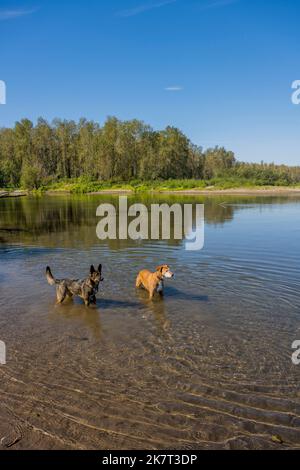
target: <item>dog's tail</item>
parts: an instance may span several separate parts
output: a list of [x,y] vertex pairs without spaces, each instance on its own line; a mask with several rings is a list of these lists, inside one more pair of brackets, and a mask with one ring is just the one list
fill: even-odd
[[50,267],[48,266],[46,269],[46,276],[48,283],[52,286],[53,286],[59,282],[53,277]]

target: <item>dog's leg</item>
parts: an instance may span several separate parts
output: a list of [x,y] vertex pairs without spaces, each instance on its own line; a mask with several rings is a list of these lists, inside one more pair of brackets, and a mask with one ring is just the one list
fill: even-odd
[[91,302],[91,295],[94,295],[89,292],[91,291],[84,291],[83,289],[82,296],[82,300],[83,300],[86,307],[89,307]]
[[149,299],[152,300],[154,296],[155,290],[156,289],[151,289],[149,292]]
[[142,282],[140,276],[138,276],[136,280],[136,288],[140,288],[142,286]]
[[162,297],[163,297],[164,293],[164,285],[163,280],[161,280],[158,285],[156,290],[158,294]]
[[59,285],[57,288],[56,294],[57,298],[57,304],[62,304],[65,299],[67,295],[67,288],[65,286]]
[[72,300],[73,300],[73,294],[69,291],[67,291],[67,294],[66,294],[69,299]]

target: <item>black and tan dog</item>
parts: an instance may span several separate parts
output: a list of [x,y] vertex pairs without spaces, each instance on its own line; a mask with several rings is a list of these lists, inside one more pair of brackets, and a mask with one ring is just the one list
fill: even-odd
[[169,279],[174,277],[174,274],[170,270],[169,265],[162,265],[157,267],[155,272],[153,273],[147,270],[144,270],[139,273],[136,280],[136,288],[144,287],[148,292],[151,300],[156,292],[162,296],[164,292],[164,279]]
[[100,282],[104,280],[102,277],[102,265],[100,264],[97,270],[91,265],[89,276],[85,279],[81,280],[62,279],[62,280],[55,279],[51,271],[50,267],[46,267],[46,276],[48,283],[52,286],[56,285],[56,289],[57,303],[62,304],[66,297],[71,298],[75,296],[82,298],[86,306],[90,306],[90,304],[96,304],[96,295],[98,291]]

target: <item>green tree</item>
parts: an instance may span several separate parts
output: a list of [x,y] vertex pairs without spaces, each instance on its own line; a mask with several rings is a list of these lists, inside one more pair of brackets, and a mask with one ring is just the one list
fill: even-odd
[[70,178],[80,176],[80,172],[77,155],[77,146],[78,140],[76,123],[73,121],[54,119],[54,127],[56,143],[58,150],[57,173],[59,177],[66,178]]
[[190,143],[186,136],[179,130],[173,127],[167,127],[166,130],[160,132],[159,153],[159,176],[164,179],[179,179],[188,177],[188,169],[189,147]]
[[235,157],[233,152],[227,150],[223,147],[216,147],[212,149],[208,149],[205,153],[204,172],[204,177],[208,179],[216,177],[222,176],[232,169],[235,163]]

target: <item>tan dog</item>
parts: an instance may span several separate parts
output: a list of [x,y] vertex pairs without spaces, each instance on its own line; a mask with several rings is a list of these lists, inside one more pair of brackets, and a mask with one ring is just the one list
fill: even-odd
[[149,293],[151,300],[156,292],[163,296],[164,286],[164,279],[169,279],[174,277],[174,274],[170,270],[168,265],[161,265],[156,268],[155,274],[147,270],[144,270],[139,273],[136,282],[136,288],[144,287]]

